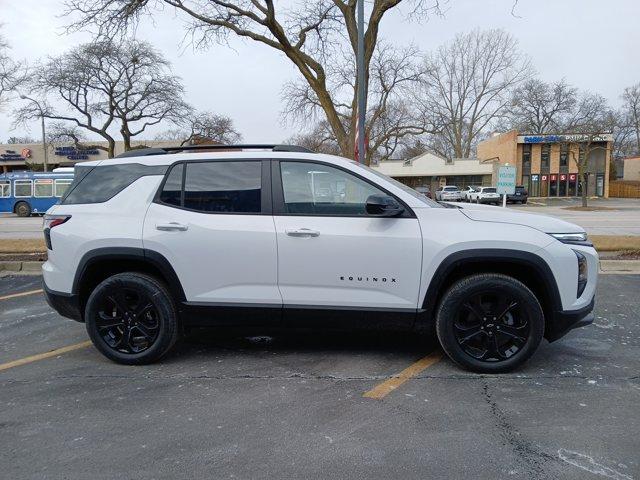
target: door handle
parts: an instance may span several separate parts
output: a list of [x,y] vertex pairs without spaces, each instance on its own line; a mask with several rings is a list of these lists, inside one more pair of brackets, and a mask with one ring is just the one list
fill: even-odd
[[188,230],[188,226],[186,225],[175,222],[171,222],[167,223],[160,223],[156,224],[156,229],[162,231],[184,231]]
[[320,232],[306,228],[301,228],[299,229],[286,229],[285,232],[288,236],[297,237],[318,237],[320,234]]

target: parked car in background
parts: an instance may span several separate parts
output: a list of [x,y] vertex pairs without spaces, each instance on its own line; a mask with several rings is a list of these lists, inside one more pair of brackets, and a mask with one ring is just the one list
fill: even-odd
[[417,192],[422,194],[428,198],[432,199],[432,195],[429,187],[425,186],[419,186],[414,189],[417,191]]
[[470,194],[470,202],[486,204],[493,204],[498,205],[500,202],[502,197],[497,193],[496,187],[480,187]]
[[436,201],[460,201],[462,198],[462,194],[457,186],[440,186],[436,192]]
[[474,186],[468,186],[462,190],[461,193],[462,197],[462,201],[464,201],[469,202],[471,197],[470,196],[475,190],[479,188],[480,187]]
[[507,194],[507,203],[519,203],[526,204],[528,199],[528,192],[524,186],[516,186],[514,194]]

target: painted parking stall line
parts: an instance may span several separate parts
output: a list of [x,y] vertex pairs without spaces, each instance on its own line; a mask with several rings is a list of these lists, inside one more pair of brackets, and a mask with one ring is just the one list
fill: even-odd
[[26,357],[9,362],[0,364],[0,371],[6,370],[27,364],[61,355],[65,353],[85,348],[93,344],[90,340],[83,342],[63,347],[46,352]]
[[411,378],[416,376],[427,368],[437,363],[442,357],[442,352],[437,351],[430,354],[417,361],[399,373],[393,376],[387,380],[377,385],[372,389],[364,393],[362,397],[381,400],[382,399],[402,385]]
[[2,296],[0,297],[0,301],[5,300],[36,294],[43,293],[43,289],[36,289],[38,290],[34,290],[23,292],[18,293]]

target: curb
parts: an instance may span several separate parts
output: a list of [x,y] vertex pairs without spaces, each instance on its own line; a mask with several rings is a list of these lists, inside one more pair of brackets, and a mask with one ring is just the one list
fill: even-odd
[[41,274],[41,269],[44,262],[42,261],[0,261],[0,273],[16,273],[18,272],[28,274]]

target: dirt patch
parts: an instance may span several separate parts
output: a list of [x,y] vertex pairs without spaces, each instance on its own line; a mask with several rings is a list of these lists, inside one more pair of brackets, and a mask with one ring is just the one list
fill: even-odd
[[626,236],[604,235],[594,235],[589,237],[597,251],[615,251],[636,252],[640,252],[640,236]]
[[589,206],[585,207],[579,206],[572,206],[570,207],[563,207],[564,210],[577,211],[615,211],[619,209],[609,207]]
[[45,252],[35,253],[0,253],[0,261],[47,261],[47,253]]
[[34,253],[34,252],[46,255],[46,247],[43,239],[0,239],[0,254],[9,253],[9,254],[22,253]]

